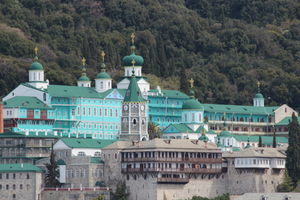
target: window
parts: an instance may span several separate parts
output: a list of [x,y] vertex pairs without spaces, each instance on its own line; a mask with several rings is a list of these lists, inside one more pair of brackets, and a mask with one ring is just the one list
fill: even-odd
[[105,111],[104,115],[107,116],[107,109],[105,109]]
[[94,156],[97,157],[101,157],[101,152],[98,151],[94,153]]
[[6,185],[6,190],[9,190],[9,185]]
[[26,178],[27,176],[27,179],[30,179],[30,176],[27,172]]
[[43,96],[43,101],[44,101],[48,100],[46,98],[46,93],[44,93]]
[[17,189],[16,188],[16,185],[14,183],[13,185],[13,190]]
[[86,155],[85,152],[78,152],[78,156],[85,156]]
[[100,89],[103,89],[103,81],[101,81],[100,84]]
[[14,173],[13,175],[13,179],[16,179],[16,174]]
[[24,189],[23,188],[23,185],[21,183],[20,185],[20,190]]
[[16,194],[13,194],[13,199],[16,199]]
[[9,174],[7,173],[6,175],[6,179],[9,179]]

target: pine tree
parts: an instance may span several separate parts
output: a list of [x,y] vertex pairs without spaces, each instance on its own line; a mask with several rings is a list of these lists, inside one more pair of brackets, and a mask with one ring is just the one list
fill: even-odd
[[50,158],[50,163],[47,163],[46,165],[47,171],[45,177],[45,183],[47,187],[55,187],[60,186],[60,182],[58,180],[59,174],[58,165],[56,163],[55,158],[55,154],[53,150],[53,143],[52,146]]
[[183,92],[188,93],[189,90],[188,81],[184,67],[181,68],[180,79],[180,90]]
[[288,171],[289,176],[291,177],[295,185],[300,178],[300,126],[297,118],[293,112],[292,119],[292,120],[289,125],[289,145],[286,153],[287,153],[286,167]]
[[286,170],[284,175],[284,179],[282,183],[277,186],[277,191],[280,192],[291,192],[293,190],[294,186],[294,184],[291,178],[288,174],[287,170]]
[[262,139],[260,135],[259,138],[258,147],[262,147]]
[[273,137],[273,142],[272,147],[275,148],[277,147],[277,144],[275,132],[274,130]]
[[121,182],[123,183],[118,183],[117,186],[116,190],[113,194],[112,192],[112,200],[127,200],[129,195],[129,193],[127,193],[126,185],[125,182]]

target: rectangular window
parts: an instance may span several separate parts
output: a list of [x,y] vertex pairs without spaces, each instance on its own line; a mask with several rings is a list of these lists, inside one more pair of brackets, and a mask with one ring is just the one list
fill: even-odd
[[105,109],[104,117],[105,116],[107,116],[107,109]]

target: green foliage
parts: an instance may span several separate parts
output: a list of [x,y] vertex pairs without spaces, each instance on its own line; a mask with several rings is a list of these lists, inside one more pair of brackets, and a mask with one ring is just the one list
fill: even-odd
[[287,152],[286,169],[288,170],[288,174],[292,179],[292,180],[295,186],[300,179],[300,126],[298,122],[297,118],[293,112],[292,119],[292,120],[289,125],[289,144],[286,154]]
[[277,191],[280,192],[289,192],[293,191],[294,187],[294,184],[291,178],[288,174],[288,171],[286,170],[284,175],[284,179],[282,183],[277,186]]
[[230,200],[229,194],[225,194],[214,198],[209,199],[211,198],[200,197],[198,196],[194,196],[193,195],[192,200]]
[[[32,49],[36,45],[40,48],[39,57],[46,70],[46,77],[54,84],[75,84],[77,79],[80,75],[80,61],[82,56],[87,58],[87,72],[90,78],[94,78],[99,71],[100,60],[99,53],[102,49],[107,53],[106,62],[110,73],[115,74],[124,69],[120,66],[122,57],[129,54],[130,33],[135,31],[137,35],[136,41],[137,53],[143,56],[145,60],[142,72],[160,77],[174,77],[170,81],[181,79],[181,89],[185,91],[186,85],[184,75],[195,80],[195,93],[201,102],[218,103],[251,104],[252,98],[256,91],[256,81],[260,80],[262,84],[262,92],[266,98],[268,105],[281,104],[285,103],[296,108],[300,105],[300,2],[296,0],[253,1],[242,1],[238,0],[226,1],[193,0],[179,1],[137,0],[89,0],[58,0],[54,1],[46,0],[21,0],[17,1],[3,0],[0,5],[0,62],[5,72],[10,68],[14,68],[16,73],[10,75],[11,81],[0,81],[0,96],[4,95],[22,81],[28,79],[26,70],[32,61],[33,53]],[[174,86],[172,82],[164,85],[164,89],[173,88],[179,88],[179,83]],[[0,80],[6,79],[7,74],[0,73]]]
[[60,184],[58,180],[59,176],[58,164],[57,166],[55,159],[55,154],[53,150],[53,143],[52,146],[50,158],[50,163],[47,163],[46,165],[47,171],[45,177],[45,181],[46,187],[56,187],[60,186]]
[[258,147],[262,147],[263,146],[262,143],[262,139],[260,135],[259,138]]
[[105,195],[103,194],[101,194],[95,198],[91,199],[94,200],[105,200]]
[[121,182],[123,183],[118,183],[117,186],[116,191],[113,193],[112,193],[111,197],[112,195],[112,200],[127,200],[129,195],[129,193],[127,191],[125,182]]
[[153,123],[151,122],[149,122],[148,125],[148,129],[149,139],[160,138],[162,134],[162,133],[159,127]]

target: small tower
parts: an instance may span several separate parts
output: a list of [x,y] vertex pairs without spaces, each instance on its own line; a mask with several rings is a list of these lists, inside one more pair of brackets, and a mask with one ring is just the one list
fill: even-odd
[[[147,110],[146,108],[147,102],[142,96],[141,92],[137,83],[137,80],[135,76],[135,71],[133,70],[130,83],[126,92],[122,107],[121,128],[120,140],[149,140],[148,131]],[[133,59],[132,64],[133,68],[134,68],[135,61]]]
[[44,69],[42,64],[38,62],[38,49],[36,46],[34,50],[35,52],[35,54],[34,61],[29,68],[29,84],[37,88],[42,89],[47,89],[49,83],[44,80]]
[[260,82],[257,82],[258,92],[254,97],[253,100],[253,106],[258,107],[264,107],[264,98],[262,94],[260,92]]
[[103,92],[104,92],[112,88],[112,79],[108,73],[106,71],[106,66],[104,62],[105,54],[105,53],[103,50],[101,53],[102,61],[101,68],[101,72],[96,76],[95,81],[95,85],[96,91],[100,93]]
[[201,125],[203,125],[203,116],[204,114],[203,107],[200,102],[196,99],[195,100],[194,92],[192,88],[194,87],[194,80],[192,79],[189,80],[190,86],[190,93],[191,99],[188,100],[183,104],[182,109],[182,123],[184,123],[188,125],[192,130],[196,131],[200,126]]
[[77,86],[82,87],[91,87],[91,82],[89,78],[87,77],[86,72],[86,66],[85,68],[86,62],[86,60],[83,56],[82,61],[82,74],[80,78],[79,78],[77,82]]

